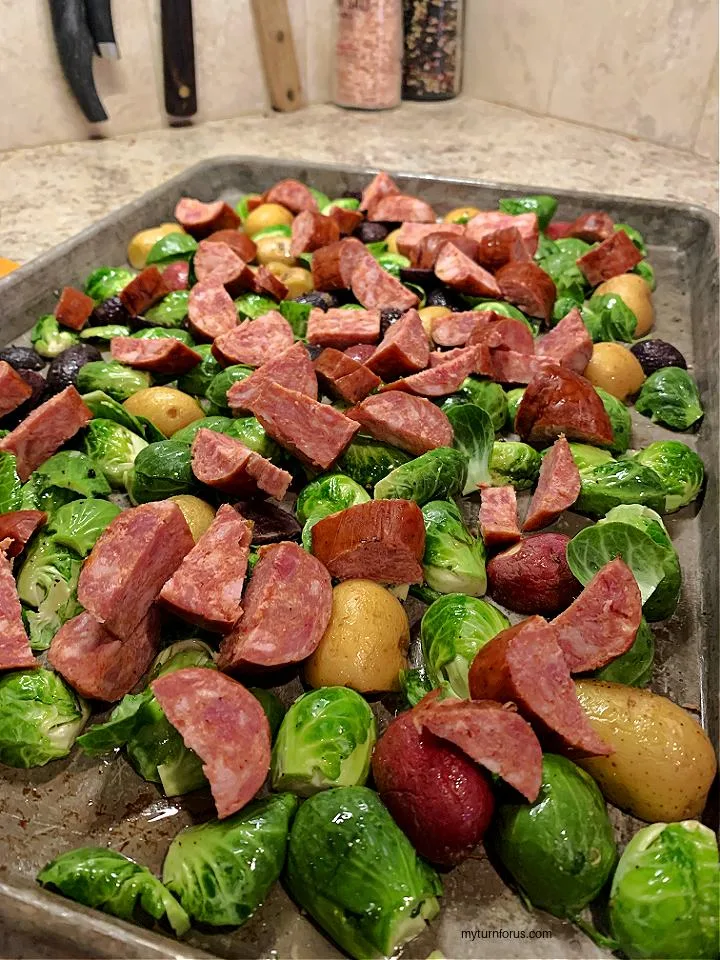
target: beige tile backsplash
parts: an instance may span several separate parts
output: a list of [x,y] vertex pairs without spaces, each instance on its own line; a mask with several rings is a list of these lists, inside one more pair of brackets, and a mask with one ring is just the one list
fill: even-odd
[[[469,96],[602,128],[688,150],[710,158],[718,157],[718,0],[466,0],[466,23],[464,92]],[[113,0],[114,21],[122,58],[119,62],[94,60],[96,85],[111,119],[94,127],[86,123],[69,92],[56,57],[47,0],[0,0],[0,149],[131,132],[160,127],[166,123],[163,101],[158,0]],[[249,0],[194,0],[198,121],[226,118],[269,108],[255,36]],[[288,0],[304,90],[310,103],[328,100],[331,92],[333,0]]]

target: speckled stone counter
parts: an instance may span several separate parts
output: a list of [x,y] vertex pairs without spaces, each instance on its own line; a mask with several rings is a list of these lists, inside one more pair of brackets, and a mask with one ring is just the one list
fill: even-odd
[[25,262],[189,166],[213,156],[236,154],[377,166],[387,169],[529,184],[549,188],[583,189],[697,204],[718,210],[717,166],[713,163],[684,152],[561,121],[538,117],[481,101],[463,99],[441,104],[404,103],[398,110],[380,113],[350,112],[320,104],[292,114],[254,115],[187,128],[169,129],[104,141],[89,141],[15,151],[0,155],[0,255]]

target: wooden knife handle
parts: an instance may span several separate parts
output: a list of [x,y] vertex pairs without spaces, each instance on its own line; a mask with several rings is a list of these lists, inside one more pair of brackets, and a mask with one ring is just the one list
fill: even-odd
[[193,116],[197,111],[197,101],[193,31],[192,0],[161,0],[161,18],[164,82],[165,104],[167,113],[172,116],[183,118]]
[[252,0],[252,8],[264,72],[272,107],[279,111],[288,112],[297,110],[303,107],[305,103],[298,66],[290,18],[288,11],[287,0]]

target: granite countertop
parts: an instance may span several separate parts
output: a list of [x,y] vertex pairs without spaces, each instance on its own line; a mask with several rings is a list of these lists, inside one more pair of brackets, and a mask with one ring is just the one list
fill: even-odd
[[717,164],[684,152],[563,121],[536,116],[481,101],[462,98],[446,104],[405,103],[399,110],[377,113],[344,111],[330,105],[316,105],[292,114],[252,115],[185,128],[167,129],[108,140],[72,143],[0,153],[0,255],[24,262],[68,238],[100,218],[199,161],[221,155],[239,154],[384,167],[389,170],[476,178],[560,188],[588,190],[691,203],[718,210]]

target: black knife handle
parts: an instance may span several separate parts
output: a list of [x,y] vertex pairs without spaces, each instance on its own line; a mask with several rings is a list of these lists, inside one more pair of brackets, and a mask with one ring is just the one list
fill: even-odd
[[106,120],[108,116],[97,93],[92,72],[92,60],[94,49],[94,43],[86,19],[86,10],[84,0],[50,0],[50,8],[55,41],[64,74],[72,91],[86,118],[91,122],[100,122]]
[[110,47],[117,51],[117,45],[114,32],[110,0],[85,0],[88,25],[98,51],[101,55]]
[[161,0],[161,18],[165,104],[167,113],[174,117],[188,117],[194,115],[197,110],[192,8],[192,0]]

